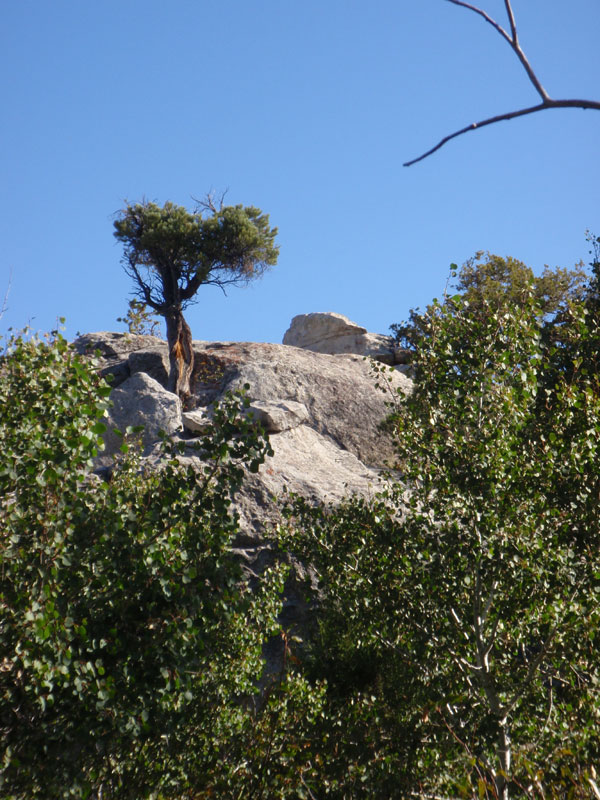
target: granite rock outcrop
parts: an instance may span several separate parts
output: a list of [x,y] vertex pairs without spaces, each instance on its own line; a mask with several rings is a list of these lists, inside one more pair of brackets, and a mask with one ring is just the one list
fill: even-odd
[[[282,344],[194,341],[195,367],[192,381],[193,393],[183,410],[176,396],[167,391],[168,357],[166,342],[154,337],[102,332],[80,337],[74,344],[79,353],[98,353],[100,372],[113,382],[105,451],[99,457],[99,466],[106,468],[120,443],[112,428],[123,431],[127,425],[144,425],[142,444],[148,454],[159,441],[159,429],[178,440],[196,442],[210,423],[211,405],[230,390],[246,387],[250,402],[249,411],[268,433],[273,451],[256,475],[249,475],[242,493],[237,497],[236,510],[240,516],[241,532],[236,546],[249,572],[259,571],[268,555],[268,529],[279,520],[280,503],[274,499],[288,492],[300,494],[315,502],[337,503],[350,494],[369,496],[379,490],[382,470],[393,458],[393,447],[378,427],[389,411],[387,403],[395,392],[409,392],[413,382],[399,369],[386,369],[388,395],[377,388],[372,362],[363,355],[345,351],[333,354],[312,349],[319,341],[297,336],[296,345]],[[340,315],[316,315],[318,324],[312,331],[338,331],[344,340],[344,348],[351,348],[350,339],[354,336],[364,345],[366,332]],[[185,460],[200,458],[189,448]],[[347,333],[353,326],[365,333]],[[336,341],[336,337],[325,337],[320,342]]]
[[410,372],[406,365],[406,352],[398,347],[393,337],[384,334],[372,333],[343,315],[333,312],[314,312],[295,316],[283,338],[283,344],[326,354],[354,354],[369,357],[389,365],[400,365],[400,371]]

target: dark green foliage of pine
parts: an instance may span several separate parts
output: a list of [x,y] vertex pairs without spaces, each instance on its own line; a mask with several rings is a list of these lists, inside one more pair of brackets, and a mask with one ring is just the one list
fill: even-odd
[[169,389],[185,400],[190,394],[194,360],[191,331],[183,315],[183,310],[196,299],[197,291],[204,285],[214,285],[223,289],[230,285],[245,285],[277,262],[279,249],[275,242],[278,229],[270,227],[269,216],[253,206],[215,204],[210,196],[193,211],[169,202],[161,206],[151,202],[127,204],[114,223],[114,235],[124,248],[123,267],[133,282],[136,299],[165,318],[170,364]]
[[222,286],[234,283],[242,283],[255,277],[277,261],[279,248],[274,244],[278,229],[269,227],[269,216],[256,207],[230,206],[215,206],[205,201],[193,212],[169,202],[161,206],[151,202],[126,205],[114,224],[114,236],[125,246],[124,264],[126,271],[134,280],[135,291],[139,298],[158,313],[165,316],[174,304],[183,308],[194,300],[197,291],[202,284],[214,284]]

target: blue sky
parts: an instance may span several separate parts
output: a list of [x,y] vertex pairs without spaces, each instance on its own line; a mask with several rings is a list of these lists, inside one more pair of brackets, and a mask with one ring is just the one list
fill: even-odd
[[[479,16],[441,0],[136,0],[21,0],[3,5],[0,41],[3,98],[0,131],[0,295],[11,285],[0,332],[11,326],[49,330],[65,315],[68,333],[124,329],[115,319],[125,314],[131,286],[120,265],[121,249],[112,235],[112,220],[125,201],[147,199],[193,206],[192,197],[227,189],[227,202],[261,206],[279,229],[280,263],[251,287],[222,293],[206,286],[186,314],[195,339],[280,341],[294,314],[337,310],[378,333],[443,292],[450,262],[462,263],[477,250],[515,256],[539,272],[545,264],[567,266],[588,258],[585,229],[600,232],[600,112],[552,110],[466,134],[417,166],[401,166],[443,136],[473,121],[539,100],[507,44]],[[550,96],[600,99],[599,0],[513,0],[522,45]],[[481,6],[505,25],[503,0],[481,0]]]

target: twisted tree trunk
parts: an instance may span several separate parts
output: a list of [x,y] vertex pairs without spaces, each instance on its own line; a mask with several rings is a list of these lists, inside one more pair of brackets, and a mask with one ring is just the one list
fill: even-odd
[[194,354],[192,346],[192,334],[180,307],[174,307],[165,315],[170,367],[168,386],[168,390],[178,395],[182,401],[189,397],[191,390],[190,384],[194,363]]

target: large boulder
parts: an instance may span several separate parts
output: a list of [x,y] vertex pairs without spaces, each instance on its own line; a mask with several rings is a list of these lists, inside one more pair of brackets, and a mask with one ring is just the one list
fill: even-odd
[[112,391],[110,397],[112,404],[106,419],[107,430],[104,436],[105,447],[100,456],[99,465],[108,463],[121,446],[123,438],[114,431],[115,428],[123,434],[128,426],[145,426],[141,436],[142,448],[147,452],[159,439],[160,431],[172,436],[181,430],[181,403],[176,395],[168,391],[150,376],[142,372],[138,372],[125,380],[122,384]]
[[[268,432],[273,453],[255,474],[248,474],[241,491],[236,495],[234,508],[241,525],[234,547],[251,581],[277,558],[270,530],[281,521],[282,502],[292,492],[316,503],[340,503],[347,495],[372,496],[381,486],[383,468],[395,458],[389,439],[379,428],[389,412],[389,403],[399,392],[410,392],[413,383],[400,371],[379,365],[386,375],[374,374],[373,363],[364,357],[369,335],[341,315],[304,315],[315,317],[321,341],[299,334],[300,326],[293,324],[295,345],[279,344],[194,341],[195,365],[192,383],[193,392],[183,412],[178,398],[165,389],[168,361],[166,344],[151,337],[136,337],[120,334],[91,334],[80,338],[76,344],[80,352],[100,351],[99,371],[112,376],[114,390],[103,452],[97,466],[108,470],[122,441],[111,429],[125,430],[126,426],[144,425],[142,445],[151,465],[156,461],[160,430],[187,445],[181,459],[202,469],[202,438],[211,426],[211,407],[228,391],[246,387],[250,403],[247,412]],[[291,577],[286,586],[282,622],[301,622],[307,612],[299,584]],[[305,567],[292,560],[292,575],[301,576]],[[334,354],[317,351],[327,343]],[[267,658],[277,666],[278,654]],[[376,386],[377,382],[388,387],[386,393]]]
[[[283,344],[194,341],[195,363],[192,394],[183,413],[178,398],[164,388],[168,365],[166,344],[149,336],[136,338],[121,334],[91,334],[78,340],[80,351],[99,350],[104,357],[98,369],[115,375],[116,364],[123,374],[123,381],[113,391],[105,448],[98,463],[107,465],[122,443],[111,428],[123,430],[129,425],[144,425],[143,446],[148,454],[158,441],[160,429],[181,440],[200,439],[211,424],[211,407],[226,391],[247,387],[250,403],[249,413],[268,431],[274,455],[268,458],[258,474],[250,477],[236,504],[243,521],[244,536],[256,558],[264,552],[265,530],[278,519],[279,502],[272,499],[284,491],[302,495],[316,502],[337,502],[349,494],[369,495],[376,490],[381,470],[395,458],[389,438],[381,433],[379,426],[389,412],[389,403],[398,391],[409,392],[413,383],[399,371],[384,368],[388,392],[377,388],[372,362],[358,354],[326,354]],[[337,314],[338,332],[354,325]],[[200,459],[190,448],[189,458]]]
[[367,333],[367,329],[353,322],[349,318],[334,312],[315,312],[311,313],[298,315],[293,318],[290,325],[283,338],[283,343],[287,345],[310,349],[314,345],[345,336],[359,336]]
[[167,349],[166,345],[158,345],[150,348],[146,348],[129,353],[127,360],[127,365],[130,375],[140,372],[148,375],[156,380],[163,387],[167,388],[170,367]]
[[283,344],[326,354],[356,354],[373,358],[388,364],[394,364],[394,341],[392,337],[381,334],[370,333],[364,328],[343,315],[333,312],[314,312],[295,316],[292,320],[290,327],[283,336]]
[[[73,346],[78,353],[84,355],[97,356],[101,362],[100,374],[108,379],[113,387],[117,387],[126,380],[134,371],[150,371],[140,367],[140,353],[150,349],[154,352],[160,351],[162,362],[168,366],[168,354],[166,342],[156,337],[149,335],[109,332],[102,332],[90,333],[80,336],[74,341]],[[153,364],[153,377],[157,377],[157,362],[155,357]],[[132,370],[129,361],[130,354],[134,359],[135,366]]]
[[[408,392],[413,384],[406,376],[393,369],[388,372],[390,393],[386,394],[375,386],[376,381],[371,363],[358,355],[343,355],[333,356],[276,344],[254,343],[214,343],[194,342],[195,351],[203,356],[204,360],[218,359],[222,372],[220,392],[249,385],[249,395],[251,402],[281,403],[291,401],[307,408],[308,418],[305,423],[322,436],[326,436],[340,448],[351,452],[368,466],[383,467],[393,455],[393,450],[387,438],[381,436],[378,426],[390,411],[386,404],[397,390]],[[204,387],[199,383],[196,389],[202,397]]]
[[354,454],[342,449],[327,437],[321,436],[311,427],[302,425],[269,438],[274,454],[267,458],[256,475],[248,475],[243,489],[236,501],[236,509],[240,516],[241,532],[238,543],[250,565],[256,559],[263,545],[265,531],[281,522],[281,504],[291,494],[301,495],[311,503],[337,504],[350,494],[359,495],[366,497],[372,495],[381,488],[381,475],[379,470],[365,466]]
[[287,431],[309,422],[310,417],[307,408],[303,403],[287,400],[273,402],[269,401],[253,401],[248,410],[255,420],[260,423],[266,432],[270,434]]

